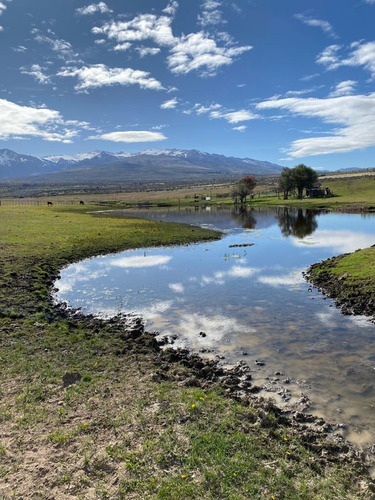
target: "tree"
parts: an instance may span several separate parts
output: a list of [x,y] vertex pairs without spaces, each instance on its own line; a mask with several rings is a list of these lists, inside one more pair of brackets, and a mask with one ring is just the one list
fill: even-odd
[[232,192],[232,198],[235,199],[239,198],[241,204],[245,203],[246,197],[249,193],[248,187],[247,186],[244,182],[240,181],[233,187]]
[[242,182],[248,187],[249,193],[250,195],[251,191],[253,191],[257,184],[254,176],[250,175],[249,175],[242,178],[241,181]]
[[300,164],[292,169],[292,174],[294,186],[297,190],[298,198],[302,198],[303,193],[303,189],[311,188],[317,183],[318,179],[318,175],[315,170],[310,167],[308,167],[303,164]]
[[292,172],[292,169],[285,167],[283,169],[279,179],[278,186],[279,191],[283,191],[284,199],[288,199],[288,197],[290,193],[294,188],[294,180]]
[[254,177],[250,175],[244,177],[238,181],[232,190],[232,198],[235,199],[239,198],[240,199],[240,203],[243,204],[246,200],[246,198],[256,186],[256,181]]

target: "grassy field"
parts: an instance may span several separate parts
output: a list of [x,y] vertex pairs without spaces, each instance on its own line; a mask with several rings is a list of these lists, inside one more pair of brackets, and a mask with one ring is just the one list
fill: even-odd
[[[208,203],[223,205],[234,204],[230,194],[234,183],[221,183],[218,184],[195,185],[177,188],[169,187],[144,191],[115,191],[104,193],[98,193],[91,191],[75,194],[56,193],[52,196],[48,196],[48,186],[44,196],[19,198],[4,197],[0,200],[3,205],[46,205],[47,200],[51,200],[55,204],[75,205],[81,200],[87,204],[116,205],[116,207],[132,206],[146,203],[168,205],[204,205]],[[368,173],[361,175],[339,174],[332,176],[319,178],[323,187],[329,187],[334,194],[333,197],[300,200],[294,197],[284,200],[275,191],[277,184],[277,178],[258,179],[258,185],[254,191],[255,196],[250,205],[281,206],[294,206],[310,208],[325,208],[335,210],[351,208],[361,210],[375,207],[375,176]],[[206,202],[206,197],[211,197],[210,201]]]
[[368,477],[360,466],[338,458],[336,446],[323,438],[317,439],[307,430],[281,423],[272,406],[243,403],[228,397],[220,384],[193,377],[189,366],[158,350],[152,336],[127,330],[120,320],[108,322],[97,319],[66,315],[52,306],[49,297],[49,287],[63,265],[88,256],[142,246],[183,243],[215,238],[220,235],[202,229],[166,223],[98,217],[89,213],[96,206],[10,207],[1,206],[0,211],[0,361],[0,499],[187,499],[270,499],[351,499],[372,498]]

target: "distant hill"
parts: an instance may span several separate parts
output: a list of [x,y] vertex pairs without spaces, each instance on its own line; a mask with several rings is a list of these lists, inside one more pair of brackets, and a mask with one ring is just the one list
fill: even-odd
[[133,182],[180,182],[186,179],[206,180],[214,177],[237,176],[248,174],[259,176],[278,175],[283,167],[273,163],[246,158],[227,157],[223,155],[211,154],[195,150],[159,149],[150,149],[137,153],[120,152],[116,153],[101,151],[72,155],[49,156],[43,158],[20,154],[3,148],[0,152],[0,180],[15,179],[37,183],[83,183],[87,184]]

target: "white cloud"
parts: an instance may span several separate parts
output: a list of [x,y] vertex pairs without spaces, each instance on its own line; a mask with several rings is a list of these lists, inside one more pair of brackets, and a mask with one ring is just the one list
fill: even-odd
[[225,24],[227,22],[223,17],[223,15],[221,11],[217,10],[213,10],[211,11],[204,11],[199,15],[198,16],[198,22],[204,27],[211,25]]
[[[229,65],[233,63],[236,57],[253,48],[249,46],[236,46],[231,38],[227,36],[221,41],[225,44],[221,46],[205,32],[192,33],[178,37],[174,37],[171,26],[173,18],[166,15],[159,16],[152,14],[142,14],[129,21],[119,21],[106,23],[100,27],[96,26],[91,30],[94,34],[107,36],[109,40],[121,44],[125,43],[138,44],[150,39],[158,48],[163,47],[168,49],[170,53],[167,59],[168,66],[172,73],[185,74],[196,71],[205,76],[213,76],[221,66]],[[141,55],[143,49],[138,49]]]
[[3,13],[7,8],[7,6],[2,2],[0,2],[0,15],[4,14]]
[[173,292],[182,294],[183,292],[184,294],[185,289],[183,285],[184,284],[178,283],[170,283],[168,286]]
[[4,99],[0,99],[0,140],[6,140],[18,137],[24,138],[33,137],[40,138],[47,141],[53,141],[67,143],[72,142],[72,138],[79,134],[77,128],[89,125],[85,122],[71,121],[65,121],[58,111],[48,109],[44,107],[38,108],[19,105]]
[[142,57],[142,58],[148,55],[155,55],[159,53],[160,53],[161,49],[156,47],[139,47],[135,49],[139,52],[140,57]]
[[176,42],[172,32],[171,25],[173,18],[166,16],[158,16],[151,14],[142,14],[129,21],[119,21],[106,23],[101,27],[93,27],[92,32],[96,34],[106,35],[109,40],[114,40],[119,43],[130,42],[141,42],[147,40],[151,40],[158,45],[163,46],[171,46]]
[[219,47],[216,42],[205,33],[199,32],[183,36],[179,40],[170,51],[170,55],[167,60],[168,66],[173,73],[180,74],[187,74],[193,71],[198,71],[205,76],[213,76],[221,66],[229,65],[234,62],[234,58],[253,48],[250,46],[225,46]]
[[15,52],[22,53],[23,53],[27,51],[27,48],[24,46],[20,45],[11,49]]
[[43,70],[47,69],[37,64],[33,64],[30,68],[25,67],[21,67],[21,70],[20,68],[22,74],[26,74],[34,77],[39,83],[43,84],[47,84],[51,83],[51,81],[50,76],[44,74]]
[[207,113],[210,113],[219,109],[223,106],[217,103],[214,103],[206,107],[198,103],[196,105],[195,103],[193,110],[199,115]]
[[226,23],[226,21],[223,17],[223,13],[217,8],[222,6],[222,2],[214,0],[205,0],[202,4],[202,13],[198,17],[198,22],[204,27],[211,25],[215,25],[222,24]]
[[329,69],[334,69],[338,66],[337,65],[339,59],[337,54],[341,47],[340,45],[331,45],[327,47],[317,56],[316,62],[325,66]]
[[355,86],[356,86],[357,82],[353,80],[345,80],[336,85],[336,87],[334,91],[330,93],[329,97],[338,97],[352,94]]
[[214,119],[221,118],[226,120],[232,124],[236,124],[240,122],[247,121],[257,118],[258,116],[252,113],[251,111],[242,109],[237,111],[228,112],[214,111],[210,113],[211,118],[216,118]]
[[174,99],[168,100],[166,101],[161,104],[160,108],[163,109],[173,109],[177,106],[178,102],[177,98],[172,98]]
[[362,67],[370,72],[375,79],[375,41],[370,42],[353,42],[350,46],[350,51],[347,58],[339,58],[338,51],[343,48],[337,45],[333,45],[326,48],[317,58],[317,63],[321,64],[327,67],[328,70],[333,70],[343,66],[356,67]]
[[43,35],[39,29],[33,29],[31,33],[35,36],[35,40],[40,43],[44,43],[50,46],[53,51],[57,53],[58,57],[68,62],[75,60],[77,56],[74,52],[71,44],[63,39],[58,39],[55,35],[55,33],[48,29],[48,34],[51,36]]
[[110,13],[114,12],[103,2],[100,2],[96,4],[94,4],[94,3],[82,8],[78,8],[77,7],[76,12],[81,15],[91,15],[96,13],[99,12],[103,14],[106,13]]
[[298,98],[276,99],[263,102],[257,105],[258,110],[281,109],[294,114],[311,118],[320,118],[324,123],[338,124],[342,126],[333,128],[330,134],[319,137],[313,137],[297,140],[292,143],[289,153],[291,158],[324,154],[348,152],[368,147],[375,146],[375,92],[367,95],[356,95],[322,99],[312,98]]
[[306,94],[311,93],[317,90],[317,87],[311,87],[313,88],[304,89],[296,91],[287,91],[285,95],[287,97],[294,96],[298,96]]
[[116,51],[124,51],[128,50],[131,46],[131,43],[127,42],[126,43],[118,44],[113,47],[113,50]]
[[[194,112],[198,115],[208,114],[211,119],[225,119],[228,123],[235,124],[245,121],[247,121],[258,118],[258,115],[256,115],[249,110],[242,109],[236,111],[225,109],[221,104],[215,103],[205,106],[197,102],[191,109],[184,111],[185,114],[190,114]],[[243,130],[247,127],[242,128],[238,127],[233,130]]]
[[246,126],[242,125],[243,126],[233,127],[232,130],[233,130],[241,132],[245,131],[247,128]]
[[332,26],[328,21],[318,19],[307,16],[303,14],[296,14],[295,17],[303,23],[307,25],[312,27],[316,27],[320,28],[323,32],[327,34],[333,38],[337,38],[337,35],[336,35]]
[[321,75],[319,73],[315,73],[313,74],[307,75],[301,78],[300,77],[300,81],[309,81]]
[[1,25],[0,28],[0,32],[4,30],[4,29]]
[[99,136],[93,136],[89,139],[98,139],[107,140],[115,142],[133,143],[144,142],[154,142],[161,141],[167,139],[165,135],[159,132],[143,131],[120,131],[116,132],[106,133]]
[[354,50],[350,54],[348,58],[343,60],[340,65],[347,66],[351,66],[358,67],[362,66],[366,69],[375,77],[375,42],[371,42],[365,43],[356,42],[350,45]]
[[170,1],[166,8],[162,10],[162,12],[168,15],[174,16],[179,6],[178,2],[174,0]]
[[364,0],[364,2],[368,4],[375,5],[375,0]]
[[157,80],[149,76],[149,73],[139,70],[135,70],[131,68],[110,68],[101,63],[95,65],[76,68],[68,67],[61,70],[57,75],[63,77],[78,77],[78,83],[75,87],[76,90],[83,91],[93,88],[99,88],[105,86],[109,86],[117,84],[126,86],[133,85],[138,85],[144,89],[159,90],[163,89],[161,83]]

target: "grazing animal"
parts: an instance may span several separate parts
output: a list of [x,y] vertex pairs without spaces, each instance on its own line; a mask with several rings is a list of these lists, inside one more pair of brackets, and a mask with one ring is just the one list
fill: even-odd
[[51,206],[54,204],[50,201],[47,201],[47,206]]
[[81,200],[79,203],[80,205],[84,205],[84,201]]

